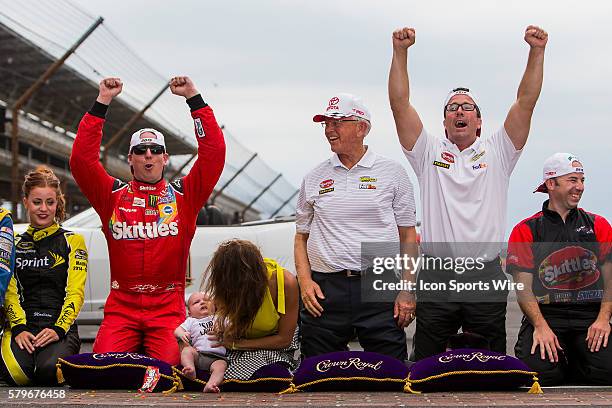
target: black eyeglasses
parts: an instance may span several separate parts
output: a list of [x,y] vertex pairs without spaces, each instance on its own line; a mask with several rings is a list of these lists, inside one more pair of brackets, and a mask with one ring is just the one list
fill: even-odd
[[165,153],[165,149],[163,146],[157,145],[138,145],[133,147],[131,153],[137,155],[145,155],[147,150],[150,150],[151,154],[154,155],[159,155]]
[[463,111],[473,111],[477,108],[475,104],[465,102],[465,103],[458,104],[460,103],[451,103],[447,105],[446,106],[446,111],[454,112],[458,110],[460,106],[461,107]]

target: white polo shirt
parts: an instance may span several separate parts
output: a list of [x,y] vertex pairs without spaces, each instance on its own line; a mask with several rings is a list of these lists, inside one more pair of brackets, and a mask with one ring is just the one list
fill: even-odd
[[[447,139],[440,139],[428,134],[424,128],[411,152],[403,149],[419,180],[423,216],[421,230],[421,241],[424,254],[435,256],[481,256],[487,260],[492,260],[498,255],[504,240],[509,179],[522,151],[515,148],[506,131],[503,127],[487,139],[478,138],[471,146],[461,151]],[[428,245],[428,243],[496,243],[492,245],[474,245],[466,255],[463,251],[447,253],[440,244]]]
[[416,216],[413,187],[404,168],[397,162],[374,153],[370,147],[366,152],[359,162],[351,170],[344,166],[336,154],[320,164],[304,177],[298,197],[296,212],[296,229],[298,233],[308,233],[307,250],[311,269],[318,272],[336,272],[344,269],[361,270],[361,242],[382,242],[399,243],[398,226],[416,226]]

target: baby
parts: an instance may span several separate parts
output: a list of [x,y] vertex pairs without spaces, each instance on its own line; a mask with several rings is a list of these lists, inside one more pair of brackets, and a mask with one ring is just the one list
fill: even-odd
[[219,392],[219,386],[222,381],[227,365],[225,357],[226,351],[224,347],[212,348],[207,333],[213,328],[215,307],[208,296],[201,292],[194,292],[188,299],[188,308],[189,316],[174,332],[176,338],[184,343],[181,353],[182,372],[187,378],[194,379],[196,375],[196,368],[210,371],[210,377],[204,388],[204,392]]

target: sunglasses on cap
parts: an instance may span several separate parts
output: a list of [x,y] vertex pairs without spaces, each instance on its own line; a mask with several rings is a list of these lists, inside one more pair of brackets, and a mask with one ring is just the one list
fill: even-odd
[[158,145],[137,145],[132,148],[131,153],[137,155],[145,155],[147,150],[151,150],[150,151],[152,155],[157,155],[164,154],[166,149],[162,146]]

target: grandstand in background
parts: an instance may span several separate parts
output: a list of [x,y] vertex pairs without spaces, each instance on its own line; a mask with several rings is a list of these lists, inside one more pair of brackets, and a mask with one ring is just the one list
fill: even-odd
[[[131,178],[126,156],[131,133],[140,128],[153,127],[164,133],[171,160],[165,175],[170,180],[186,174],[195,158],[196,148],[191,119],[183,100],[170,94],[167,85],[171,75],[160,75],[125,45],[99,17],[92,16],[66,0],[47,2],[24,0],[19,2],[0,0],[0,205],[13,209],[12,203],[17,203],[17,218],[23,220],[19,191],[25,173],[41,163],[51,167],[64,183],[69,212],[73,215],[88,207],[89,203],[80,192],[70,173],[68,161],[77,126],[81,117],[90,107],[97,95],[99,80],[109,76],[121,77],[127,86],[111,107],[105,125],[101,157],[110,175],[126,180]],[[227,223],[294,214],[297,189],[287,180],[239,142],[223,126],[227,147],[226,166],[202,216],[201,223]]]

